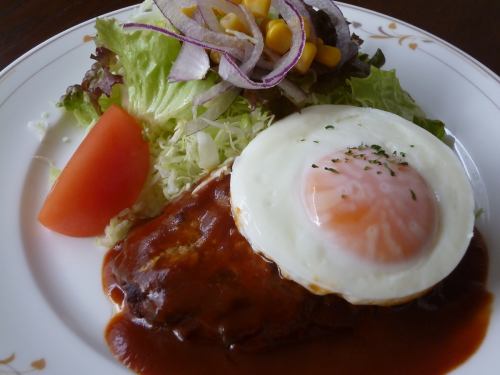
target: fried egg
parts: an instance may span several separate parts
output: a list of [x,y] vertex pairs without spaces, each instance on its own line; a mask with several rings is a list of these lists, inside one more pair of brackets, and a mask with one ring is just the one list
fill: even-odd
[[283,276],[297,282],[315,294],[339,294],[351,303],[388,305],[404,301],[419,295],[447,276],[457,265],[465,253],[473,233],[474,209],[472,190],[462,166],[451,149],[427,131],[400,117],[380,110],[347,106],[325,105],[311,107],[277,122],[257,136],[234,162],[230,187],[232,212],[238,228],[256,252],[275,262]]

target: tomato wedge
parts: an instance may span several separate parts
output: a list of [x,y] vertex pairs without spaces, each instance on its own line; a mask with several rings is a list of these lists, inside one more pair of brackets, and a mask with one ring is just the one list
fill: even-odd
[[46,199],[38,217],[39,221],[46,227],[61,234],[78,237],[101,235],[110,219],[126,208],[130,207],[136,201],[147,178],[150,165],[149,148],[141,133],[141,128],[134,118],[118,106],[111,106],[101,117],[85,138],[61,173]]

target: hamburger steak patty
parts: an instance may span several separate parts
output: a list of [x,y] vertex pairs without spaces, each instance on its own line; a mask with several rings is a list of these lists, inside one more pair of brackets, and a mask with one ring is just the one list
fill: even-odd
[[110,295],[125,311],[146,324],[172,332],[179,341],[189,340],[221,344],[230,349],[254,350],[284,342],[291,339],[295,340],[350,326],[354,316],[351,305],[336,296],[316,296],[297,284],[281,277],[275,264],[256,254],[238,231],[231,215],[229,195],[229,174],[209,181],[194,194],[188,191],[166,207],[161,216],[135,227],[124,240],[118,243],[108,254],[104,269],[104,286]]

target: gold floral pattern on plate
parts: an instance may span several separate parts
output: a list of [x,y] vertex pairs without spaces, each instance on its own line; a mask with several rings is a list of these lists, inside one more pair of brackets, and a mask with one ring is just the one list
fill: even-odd
[[398,24],[395,22],[391,22],[386,25],[387,30],[382,26],[377,27],[378,33],[371,32],[367,30],[363,29],[363,25],[359,22],[351,22],[351,26],[355,29],[359,29],[368,34],[368,37],[372,39],[382,39],[389,40],[387,39],[397,40],[400,46],[407,45],[411,50],[415,50],[419,47],[417,42],[429,43],[433,43],[434,41],[423,36],[416,35],[410,34],[401,34],[396,31],[398,28]]
[[45,369],[46,366],[46,362],[44,358],[42,358],[35,360],[30,363],[30,368],[22,370],[17,369],[13,364],[16,359],[15,353],[13,353],[6,358],[0,360],[0,375],[22,375],[30,373],[37,371],[41,371]]

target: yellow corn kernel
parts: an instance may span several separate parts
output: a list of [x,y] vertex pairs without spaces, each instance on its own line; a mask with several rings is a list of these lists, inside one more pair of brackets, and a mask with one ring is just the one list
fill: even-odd
[[333,68],[338,65],[341,59],[341,51],[336,47],[331,46],[327,45],[322,45],[318,47],[318,51],[316,55],[316,60],[322,64],[327,66]]
[[277,23],[277,21],[284,21],[280,19],[274,19],[266,18],[262,20],[259,26],[264,36],[270,28],[273,25]]
[[267,27],[270,21],[271,23],[272,19],[270,19],[266,17],[267,18],[262,19],[259,25],[259,27],[263,35],[265,35],[266,31],[267,31]]
[[265,45],[272,50],[279,54],[283,54],[287,52],[290,48],[292,43],[292,32],[283,20],[274,20],[269,22],[268,29],[265,36]]
[[271,1],[272,0],[243,0],[243,5],[257,18],[263,18],[267,16],[269,12]]
[[224,30],[231,30],[238,31],[243,33],[247,33],[248,31],[245,24],[241,21],[235,13],[228,13],[219,20],[220,24]]
[[220,63],[221,56],[220,52],[216,51],[210,50],[209,55],[210,59],[213,63],[218,64]]
[[213,11],[216,17],[219,18],[223,17],[226,14],[223,11],[218,8],[212,8]]
[[311,31],[311,26],[307,20],[302,17],[303,22],[304,24],[304,28],[306,39],[306,40],[310,41]]
[[315,44],[310,42],[306,42],[304,48],[303,52],[299,60],[295,66],[295,68],[299,73],[304,74],[308,71],[315,57],[317,52],[317,48]]
[[192,5],[192,6],[184,8],[182,8],[182,13],[184,13],[187,17],[192,18],[194,14],[197,9],[197,5]]
[[266,25],[265,29],[265,33],[267,33],[270,29],[276,25],[280,24],[283,25],[287,26],[287,25],[283,19],[269,19],[269,20]]

